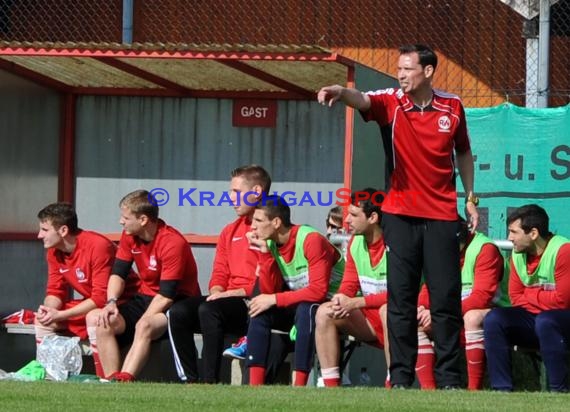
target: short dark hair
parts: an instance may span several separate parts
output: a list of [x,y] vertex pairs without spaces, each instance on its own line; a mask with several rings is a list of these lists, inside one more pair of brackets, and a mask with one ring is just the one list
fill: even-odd
[[126,207],[137,217],[144,215],[148,217],[152,221],[158,220],[159,213],[159,209],[152,195],[149,191],[140,189],[132,192],[124,196],[119,203],[119,207]]
[[436,53],[428,46],[421,44],[410,44],[406,45],[402,45],[399,49],[400,55],[413,53],[417,53],[419,57],[419,62],[423,69],[424,68],[429,65],[433,67],[435,72],[438,63],[438,59]]
[[271,220],[277,217],[281,219],[282,222],[285,227],[290,227],[292,226],[290,214],[290,207],[284,199],[278,195],[268,195],[270,196],[265,196],[257,203],[256,208],[264,211],[268,218]]
[[231,173],[231,177],[241,177],[253,186],[254,185],[260,185],[264,193],[268,193],[270,189],[271,185],[271,178],[268,172],[261,166],[254,164],[249,165],[241,166],[235,169]]
[[340,206],[336,206],[332,208],[331,208],[328,213],[326,219],[326,226],[329,227],[329,221],[332,220],[336,226],[341,227],[342,227],[343,221],[343,211],[341,207]]
[[[358,191],[354,191],[351,195],[351,204],[362,209],[366,217],[368,218],[375,212],[378,216],[378,225],[380,225],[382,216],[381,207],[381,202],[377,201],[376,197],[379,193],[385,196],[385,192],[369,187]],[[361,200],[358,198],[364,193],[368,194],[368,198]]]
[[65,202],[56,202],[48,205],[39,211],[37,216],[40,221],[43,222],[49,221],[54,228],[58,229],[63,226],[67,226],[71,234],[74,234],[78,232],[78,218],[75,210],[72,204]]
[[520,219],[520,223],[521,227],[525,233],[529,233],[534,227],[538,230],[539,234],[543,239],[550,235],[549,226],[549,217],[546,211],[541,207],[535,204],[527,204],[529,205],[524,205],[516,209],[511,213],[509,215],[507,219],[507,226]]

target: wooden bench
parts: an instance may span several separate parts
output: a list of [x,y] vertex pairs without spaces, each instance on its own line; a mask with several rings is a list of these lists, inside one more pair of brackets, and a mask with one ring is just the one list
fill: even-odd
[[[141,379],[147,380],[172,381],[176,381],[175,371],[169,369],[164,376],[164,366],[171,365],[174,363],[171,356],[169,343],[167,339],[157,341],[153,342],[148,364],[145,367],[141,375]],[[354,351],[361,343],[351,336],[344,336],[341,340],[341,357],[340,364],[341,374],[345,369]],[[232,385],[241,385],[244,383],[245,371],[245,362],[237,359],[233,359],[229,361],[229,376],[225,380]],[[11,335],[31,335],[30,339],[35,333],[34,325],[8,324],[1,324],[0,330]],[[82,340],[80,345],[84,359],[84,373],[94,373],[91,356],[92,354],[88,340]],[[291,378],[293,359],[293,354],[291,351],[285,360],[285,368],[277,380],[281,383],[289,383]],[[194,336],[199,355],[201,353],[202,343],[202,334],[195,334]],[[272,330],[272,334],[281,336],[288,335],[288,332],[277,330]],[[229,335],[226,338],[226,342],[231,342],[236,340],[240,337]],[[32,352],[29,361],[35,356],[35,352]],[[316,367],[314,373],[319,372]],[[168,347],[160,347],[165,344]],[[317,363],[315,354],[315,365]]]
[[[34,325],[10,324],[0,324],[0,333],[5,333],[8,338],[9,343],[1,346],[5,358],[10,359],[11,354],[19,349],[19,352],[13,362],[9,362],[5,365],[0,362],[0,369],[13,372],[35,358],[35,330]],[[140,376],[141,380],[176,382],[178,378],[175,369],[169,340],[165,338],[153,342],[151,348],[151,355]],[[222,381],[234,385],[241,385],[244,378],[245,365],[241,361],[224,358],[222,362]],[[94,368],[91,356],[92,352],[88,340],[82,340],[80,344],[84,362],[83,373],[94,373]],[[194,338],[199,354],[201,354],[202,342],[202,334],[195,334]],[[225,342],[228,346],[240,337],[235,335],[226,335]],[[126,355],[127,347],[121,351]],[[275,333],[285,334],[285,332],[273,331]],[[201,362],[199,358],[199,368]]]
[[[0,327],[0,335],[5,335],[1,339],[7,343],[2,346],[2,355],[0,358],[0,368],[9,371],[15,371],[28,362],[35,359],[36,354],[35,350],[36,346],[34,337],[35,333],[34,325],[8,324],[2,324]],[[141,380],[162,381],[174,382],[178,380],[173,362],[168,339],[161,339],[152,343],[151,350],[151,355],[140,376]],[[83,364],[82,373],[94,374],[95,372],[92,358],[92,353],[88,340],[81,340],[80,345],[83,357]],[[197,335],[198,344],[201,346],[201,335]],[[128,348],[122,349],[122,354],[125,355]],[[16,361],[11,359],[12,353],[15,354]]]
[[[35,335],[35,329],[34,325],[28,324],[2,324],[1,326],[8,334],[29,335]],[[88,340],[83,340],[79,342],[83,357],[84,356],[91,356],[92,354]]]
[[7,332],[5,333],[14,334],[35,334],[35,332],[34,325],[24,324],[6,324],[2,323],[4,324],[0,324],[0,328],[1,328]]

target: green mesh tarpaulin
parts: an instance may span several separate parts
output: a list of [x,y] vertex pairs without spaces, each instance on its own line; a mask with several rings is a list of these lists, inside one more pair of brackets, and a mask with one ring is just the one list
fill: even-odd
[[[481,196],[480,212],[483,216],[483,231],[495,239],[506,239],[506,218],[510,209],[529,203],[535,203],[545,208],[549,215],[551,231],[570,237],[570,106],[556,108],[532,109],[506,104],[497,107],[466,109],[468,126],[475,162],[475,186],[477,194]],[[459,200],[460,214],[464,212],[464,201]],[[458,191],[464,191],[458,178]]]

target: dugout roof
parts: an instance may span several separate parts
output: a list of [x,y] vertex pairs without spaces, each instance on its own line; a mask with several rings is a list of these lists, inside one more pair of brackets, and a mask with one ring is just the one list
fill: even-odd
[[346,84],[355,62],[321,47],[305,45],[194,44],[166,44],[68,43],[0,42],[0,68],[7,71],[63,93],[77,94],[192,97],[215,98],[238,98],[313,99],[317,90],[325,84]]

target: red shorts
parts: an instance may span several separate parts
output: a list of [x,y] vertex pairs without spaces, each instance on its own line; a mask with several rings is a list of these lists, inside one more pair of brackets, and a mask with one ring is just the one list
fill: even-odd
[[361,311],[364,315],[366,319],[371,325],[376,333],[377,341],[375,342],[366,342],[366,343],[380,348],[384,348],[384,334],[383,327],[379,311],[379,308],[362,308]]
[[[60,322],[59,324],[63,330],[67,330],[72,335],[80,337],[81,340],[87,339],[86,318],[84,314],[79,316],[73,317],[63,322]],[[73,300],[75,301],[66,302],[61,310],[65,310],[75,306],[82,302],[81,300]]]

